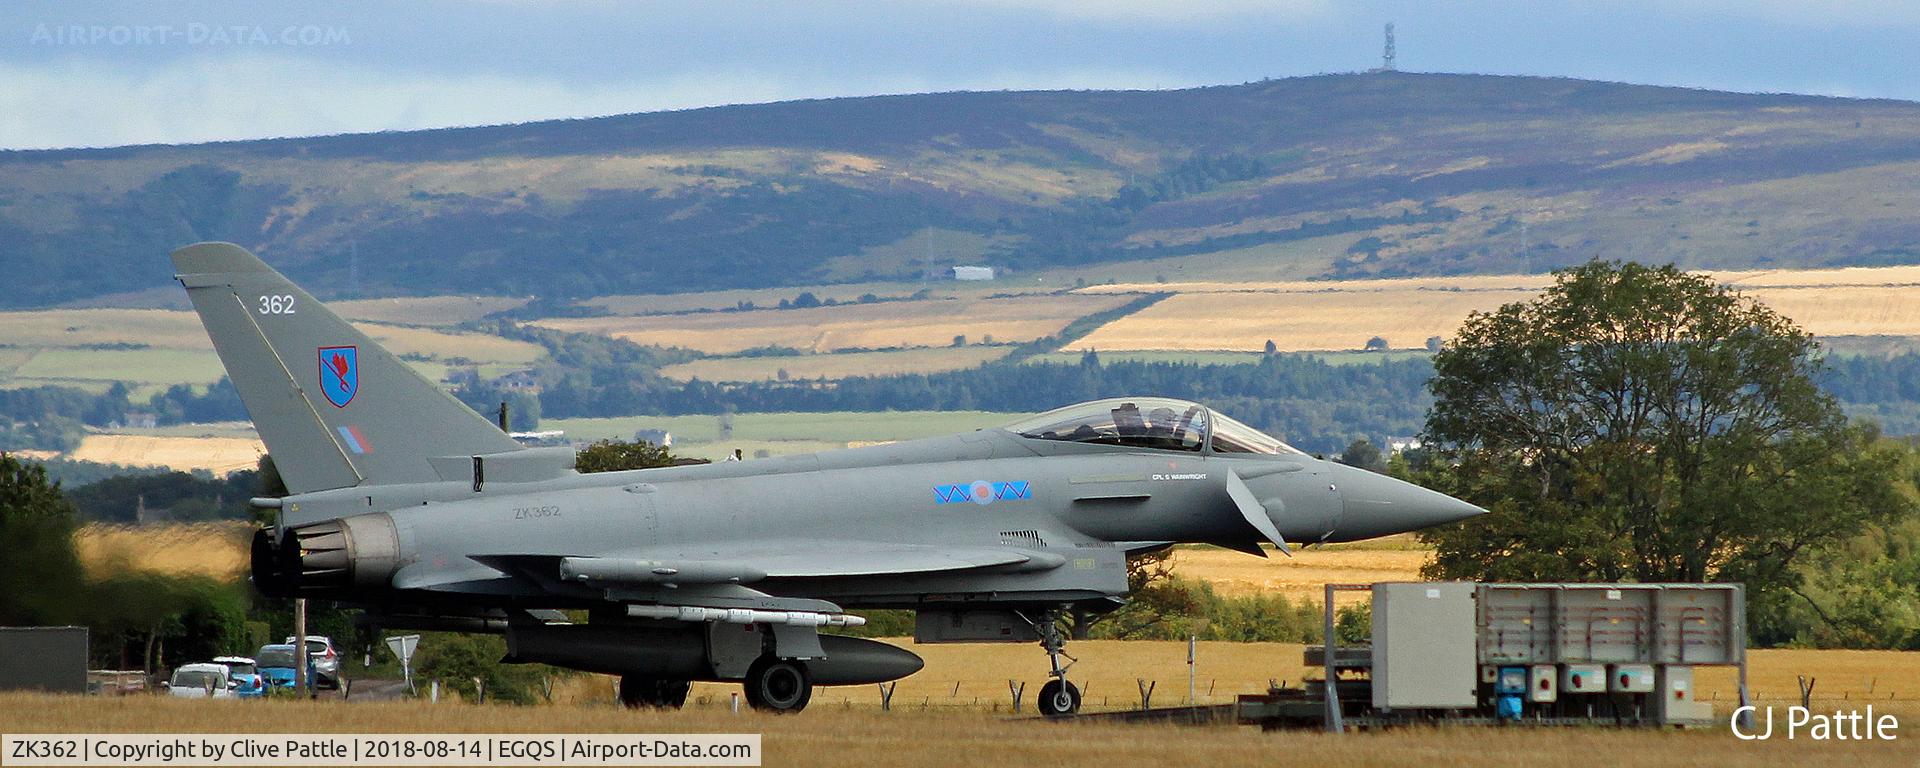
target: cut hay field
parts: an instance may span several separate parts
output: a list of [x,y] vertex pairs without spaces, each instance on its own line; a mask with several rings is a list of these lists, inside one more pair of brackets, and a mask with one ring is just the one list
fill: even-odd
[[[1270,339],[1283,351],[1354,350],[1376,335],[1399,349],[1420,348],[1429,336],[1450,337],[1472,311],[1490,311],[1506,303],[1532,298],[1549,280],[1542,275],[1486,275],[1361,281],[1187,282],[1093,286],[1075,292],[1085,294],[1172,292],[1176,296],[1108,324],[1069,346],[1069,350],[1258,350]],[[1920,303],[1912,299],[1920,289],[1920,267],[1900,267],[1707,273],[1783,313],[1816,337],[1920,336]],[[1192,333],[1194,327],[1208,327],[1206,334]]]
[[955,336],[964,336],[970,341],[1021,342],[1052,334],[1079,317],[1116,307],[1128,300],[1125,296],[1048,295],[992,299],[963,299],[891,302],[789,310],[763,310],[656,316],[565,318],[542,319],[533,324],[564,331],[607,335],[639,343],[688,347],[715,355],[772,345],[820,353],[849,348],[950,347]]
[[974,346],[766,357],[708,358],[661,368],[660,375],[679,380],[696,379],[719,382],[743,382],[777,380],[783,370],[788,378],[796,380],[823,378],[832,380],[846,377],[938,372],[970,368],[1005,356],[1011,350],[1008,346]]
[[218,476],[237,470],[254,468],[266,447],[257,438],[113,434],[87,434],[79,447],[63,456],[68,459],[134,466],[159,466],[184,471],[204,469]]

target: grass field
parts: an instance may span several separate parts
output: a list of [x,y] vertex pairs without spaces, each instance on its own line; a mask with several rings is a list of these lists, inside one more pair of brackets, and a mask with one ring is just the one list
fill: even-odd
[[[733,440],[758,441],[814,441],[844,445],[850,442],[893,441],[955,433],[1002,424],[1017,419],[1021,415],[975,411],[901,411],[869,413],[744,413],[733,416]],[[710,443],[719,441],[719,417],[711,415],[690,415],[576,419],[543,419],[542,428],[565,430],[571,438],[582,441],[608,438],[631,439],[636,430],[644,428],[664,429],[673,433],[677,446],[683,443]]]
[[836,379],[860,375],[867,376],[912,373],[927,373],[971,368],[1004,356],[1011,350],[1007,346],[973,346],[769,357],[709,358],[669,366],[661,370],[661,375],[678,380],[696,379],[727,382],[776,380],[782,370],[792,379]]
[[1053,333],[1077,318],[1124,304],[1125,296],[1051,296],[892,302],[790,310],[764,310],[660,316],[568,318],[543,319],[534,324],[564,331],[603,334],[644,344],[688,347],[717,355],[763,346],[776,345],[820,353],[848,348],[941,347],[950,345],[955,336],[964,335],[970,341],[1023,342]]

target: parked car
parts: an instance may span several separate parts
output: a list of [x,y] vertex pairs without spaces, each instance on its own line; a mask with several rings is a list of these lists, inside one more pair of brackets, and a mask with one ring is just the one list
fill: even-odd
[[169,696],[187,698],[231,698],[235,696],[230,679],[230,668],[223,664],[211,663],[194,663],[183,665],[176,669],[166,686]]
[[[295,689],[296,679],[295,669],[297,662],[296,646],[290,644],[269,644],[261,647],[255,657],[257,670],[270,688]],[[310,655],[308,662],[308,678],[317,682],[318,678],[313,659]]]
[[222,656],[214,658],[214,663],[226,665],[229,669],[229,680],[232,684],[231,688],[239,698],[257,698],[265,695],[265,683],[263,678],[258,672],[254,658],[234,656]]
[[[329,637],[310,635],[306,638],[309,658],[318,674],[316,685],[322,688],[335,689],[340,688],[340,656]],[[284,642],[289,645],[295,642],[295,637],[289,636]]]

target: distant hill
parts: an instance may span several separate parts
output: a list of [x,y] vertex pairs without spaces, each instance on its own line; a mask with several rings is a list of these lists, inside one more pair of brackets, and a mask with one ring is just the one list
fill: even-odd
[[0,307],[37,306],[169,287],[168,249],[198,239],[229,239],[250,247],[326,297],[456,293],[565,297],[910,278],[957,263],[987,263],[1020,273],[1076,265],[1207,253],[1309,278],[1537,271],[1597,256],[1672,261],[1697,269],[1920,263],[1920,103],[1757,95],[1542,78],[1386,73],[1310,77],[1174,91],[957,93],[817,100],[490,127],[192,145],[0,153]]

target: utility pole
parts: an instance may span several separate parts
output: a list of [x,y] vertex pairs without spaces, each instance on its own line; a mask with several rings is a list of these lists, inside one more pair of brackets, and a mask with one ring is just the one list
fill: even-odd
[[303,598],[296,598],[294,606],[294,639],[296,659],[295,670],[295,691],[316,698],[317,694],[313,687],[313,682],[308,674],[309,655],[307,648],[307,632],[306,628],[307,600]]

